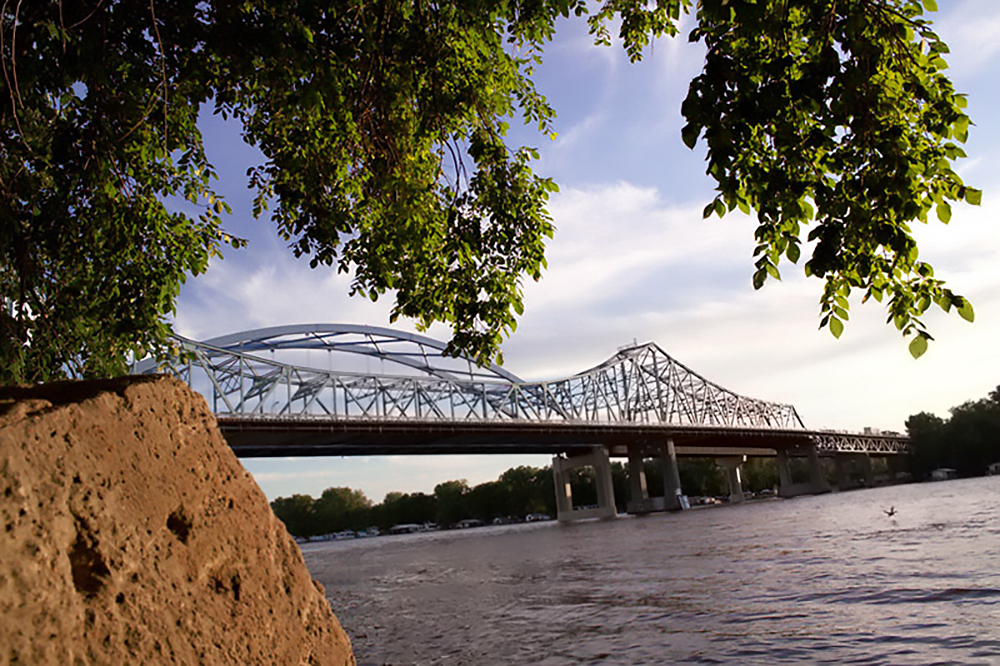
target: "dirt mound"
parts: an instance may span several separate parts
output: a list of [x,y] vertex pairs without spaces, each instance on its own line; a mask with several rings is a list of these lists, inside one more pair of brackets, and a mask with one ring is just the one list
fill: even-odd
[[0,664],[151,663],[226,664],[354,664],[348,640],[329,607],[321,587],[311,579],[297,547],[271,511],[264,496],[223,440],[203,399],[176,380],[161,377],[0,389],[0,652]]

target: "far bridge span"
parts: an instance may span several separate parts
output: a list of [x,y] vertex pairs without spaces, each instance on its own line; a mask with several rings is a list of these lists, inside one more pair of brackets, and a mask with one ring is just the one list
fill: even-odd
[[[741,501],[740,464],[749,456],[776,456],[783,496],[828,491],[820,465],[820,456],[834,457],[842,484],[850,483],[852,468],[871,484],[871,456],[894,457],[906,451],[908,439],[894,434],[858,434],[806,429],[793,406],[744,397],[706,380],[651,343],[624,348],[599,366],[563,379],[527,383],[500,366],[481,367],[467,359],[442,356],[445,344],[424,336],[371,326],[335,324],[316,324],[259,329],[200,342],[179,338],[182,355],[161,367],[149,360],[136,365],[136,374],[169,370],[206,397],[229,444],[240,457],[413,455],[471,453],[551,453],[561,519],[614,516],[609,457],[628,457],[632,491],[631,512],[676,509],[685,505],[676,466],[677,456],[712,457],[728,469],[732,500]],[[567,472],[582,465],[593,465],[598,481],[599,509],[573,510]],[[641,462],[650,456],[661,459],[666,496],[649,498]],[[809,479],[795,483],[788,463],[793,456],[808,460]]]

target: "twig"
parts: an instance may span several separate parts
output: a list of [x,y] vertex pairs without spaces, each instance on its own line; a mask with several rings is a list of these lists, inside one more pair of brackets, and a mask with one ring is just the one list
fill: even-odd
[[164,156],[167,157],[169,153],[168,142],[168,88],[166,72],[165,55],[161,36],[158,28],[154,5],[154,0],[150,0],[150,9],[154,32],[156,36],[157,44],[161,58],[161,75],[163,90],[164,128],[163,134],[164,148]]

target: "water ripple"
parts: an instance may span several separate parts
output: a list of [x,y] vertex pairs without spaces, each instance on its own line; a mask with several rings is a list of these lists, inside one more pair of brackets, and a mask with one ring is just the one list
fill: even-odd
[[[306,565],[323,585],[354,646],[359,665],[627,664],[1000,664],[1000,482],[990,479],[887,488],[606,523],[595,522],[562,529],[555,525],[493,528],[406,538],[323,544],[305,548]],[[898,515],[888,520],[880,507],[895,505]]]

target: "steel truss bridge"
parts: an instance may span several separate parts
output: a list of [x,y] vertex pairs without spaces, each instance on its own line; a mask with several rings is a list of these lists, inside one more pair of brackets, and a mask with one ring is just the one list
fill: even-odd
[[224,435],[239,457],[456,453],[576,453],[603,444],[614,455],[624,455],[628,446],[655,445],[670,437],[680,455],[720,455],[737,453],[767,455],[811,445],[821,453],[897,454],[907,449],[907,438],[894,435],[850,434],[806,429],[793,406],[744,397],[711,382],[674,359],[653,342],[624,348],[600,365],[563,379],[530,383],[496,365],[481,367],[466,359],[443,356],[445,344],[427,337],[373,326],[334,324],[314,324],[257,329],[200,342],[178,337],[181,354],[162,366],[148,359],[134,367],[134,373],[171,372],[207,397]]

